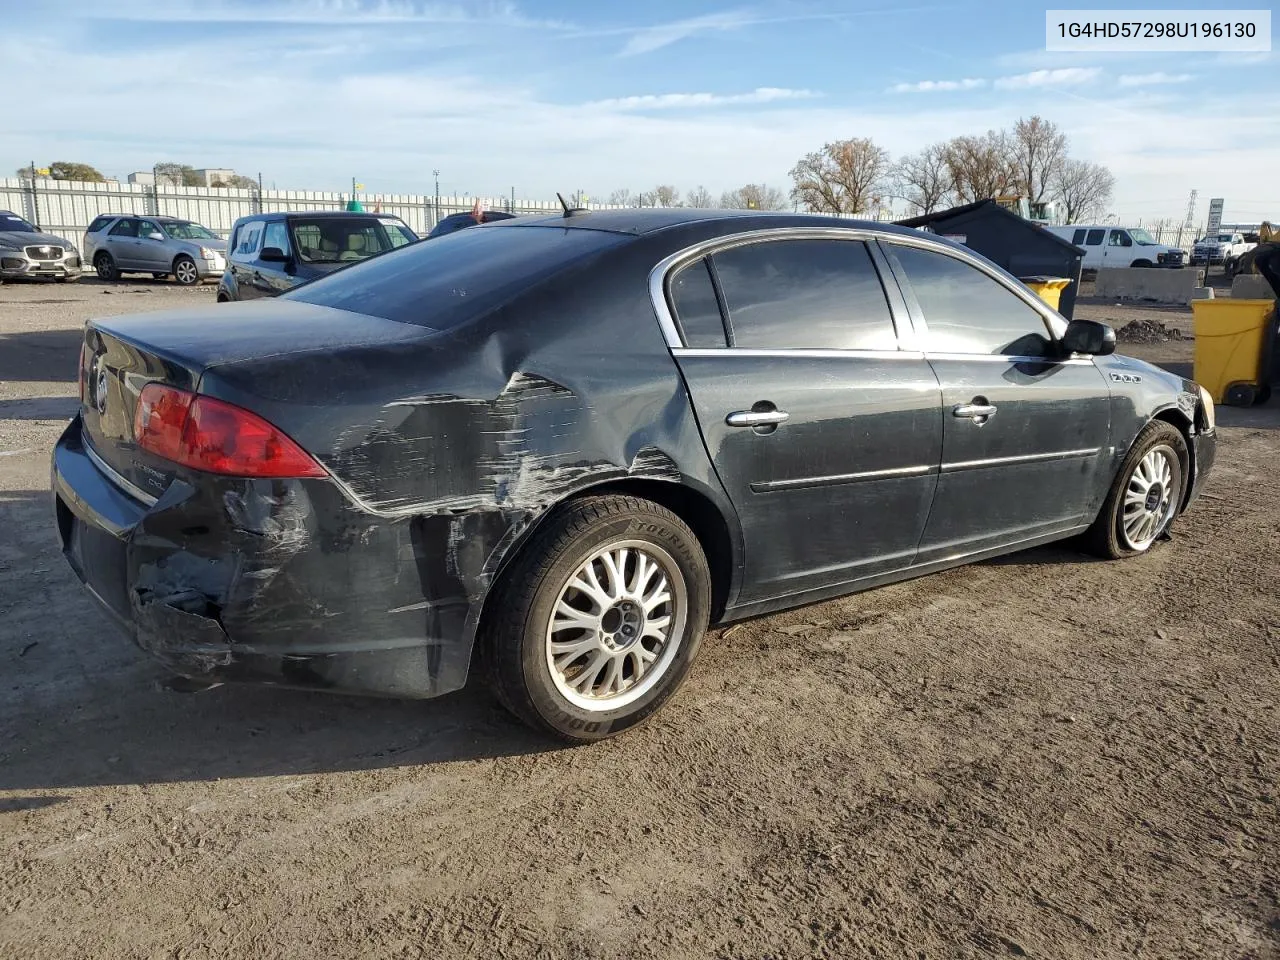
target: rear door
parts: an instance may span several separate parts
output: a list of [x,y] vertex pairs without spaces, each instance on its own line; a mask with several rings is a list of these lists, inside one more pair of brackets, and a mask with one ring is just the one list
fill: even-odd
[[747,604],[854,581],[911,564],[931,505],[941,448],[940,396],[937,380],[921,353],[901,348],[894,321],[909,322],[896,288],[891,299],[882,283],[880,254],[851,231],[847,240],[803,231],[774,232],[682,265],[669,279],[669,299],[683,337],[673,352],[689,389],[708,452],[739,516],[745,539],[745,569],[738,603]]
[[941,384],[943,444],[938,487],[918,558],[921,563],[1018,543],[1088,523],[1096,512],[1111,475],[1109,384],[1091,359],[1062,357],[1052,328],[1034,296],[964,257],[894,241],[883,245],[899,276],[929,361]]
[[1099,228],[1089,228],[1084,230],[1078,230],[1076,236],[1081,238],[1072,242],[1086,251],[1082,264],[1082,268],[1097,270],[1103,266],[1104,241],[1106,230]]
[[104,240],[104,246],[111,255],[120,270],[140,270],[137,234],[141,223],[137,218],[127,217],[119,220],[108,232]]

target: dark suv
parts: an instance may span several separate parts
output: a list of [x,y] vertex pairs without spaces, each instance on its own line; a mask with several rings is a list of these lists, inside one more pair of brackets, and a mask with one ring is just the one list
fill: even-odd
[[241,218],[235,222],[229,241],[226,267],[219,285],[217,301],[224,302],[275,296],[300,284],[351,264],[416,241],[420,238],[399,218],[391,215],[350,212],[324,211],[320,212],[283,212],[260,214]]

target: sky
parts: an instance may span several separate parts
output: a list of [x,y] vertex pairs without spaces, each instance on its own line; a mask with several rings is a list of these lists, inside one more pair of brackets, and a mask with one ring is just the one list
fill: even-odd
[[[1072,156],[1107,164],[1118,179],[1112,210],[1125,221],[1183,217],[1191,189],[1198,190],[1201,221],[1210,197],[1224,197],[1226,222],[1280,218],[1280,113],[1275,100],[1278,54],[1046,53],[1044,5],[1015,0],[947,4],[925,0],[766,0],[748,4],[663,0],[633,3],[580,0],[166,0],[124,0],[58,7],[0,0],[0,57],[10,89],[0,119],[0,171],[58,160],[86,162],[117,178],[164,161],[233,169],[284,189],[342,190],[356,177],[370,193],[432,193],[438,168],[441,194],[553,199],[556,190],[602,200],[614,189],[647,190],[660,183],[719,192],[750,182],[790,189],[789,171],[800,157],[831,140],[868,136],[897,157],[949,137],[1003,127],[1037,113],[1069,135]],[[1166,0],[1126,7],[1212,7]]]

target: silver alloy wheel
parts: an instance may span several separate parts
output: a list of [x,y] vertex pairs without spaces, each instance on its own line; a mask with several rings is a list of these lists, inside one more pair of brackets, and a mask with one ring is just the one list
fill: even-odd
[[1145,551],[1172,520],[1180,501],[1181,465],[1176,450],[1165,444],[1160,444],[1147,452],[1134,468],[1126,485],[1120,527],[1124,541],[1131,550]]
[[199,280],[199,276],[197,268],[194,262],[188,259],[184,258],[176,261],[175,266],[175,275],[180,284],[187,285],[193,285]]
[[110,280],[112,271],[110,258],[106,254],[101,254],[95,260],[95,267],[98,277],[103,280]]
[[622,540],[598,548],[578,567],[561,588],[546,628],[546,662],[558,693],[574,706],[593,712],[614,710],[634,702],[653,689],[668,671],[682,642],[687,620],[688,594],[684,579],[672,555],[648,541]]

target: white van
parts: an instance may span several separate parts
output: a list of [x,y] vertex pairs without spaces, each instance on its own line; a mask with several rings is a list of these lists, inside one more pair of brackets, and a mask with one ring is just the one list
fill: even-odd
[[1186,260],[1185,250],[1157,243],[1146,231],[1140,228],[1126,228],[1103,225],[1078,225],[1046,226],[1046,230],[1086,251],[1081,267],[1085,270],[1097,270],[1102,268],[1153,267],[1182,267]]

